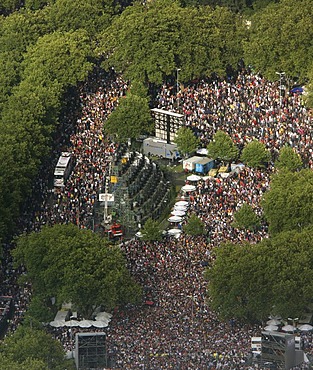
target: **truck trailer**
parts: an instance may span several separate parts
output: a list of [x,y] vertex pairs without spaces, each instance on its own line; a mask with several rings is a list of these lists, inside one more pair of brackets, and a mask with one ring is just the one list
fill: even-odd
[[150,137],[143,140],[143,152],[145,155],[152,156],[157,156],[160,158],[164,158],[168,159],[173,160],[180,158],[179,151],[178,153],[177,145],[174,143],[168,143],[164,140],[151,137]]
[[183,161],[183,169],[188,172],[190,172],[194,171],[196,167],[196,162],[197,164],[200,160],[201,162],[202,157],[197,156],[193,156],[193,157],[188,158],[184,160]]

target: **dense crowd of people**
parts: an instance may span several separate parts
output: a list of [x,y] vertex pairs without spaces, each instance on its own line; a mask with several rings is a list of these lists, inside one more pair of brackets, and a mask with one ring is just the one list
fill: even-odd
[[[115,312],[107,331],[107,351],[116,368],[157,370],[164,369],[250,369],[255,368],[247,361],[251,352],[251,336],[260,333],[260,327],[240,324],[234,320],[222,322],[210,308],[210,301],[206,294],[206,283],[203,277],[204,267],[213,260],[211,250],[226,241],[255,243],[267,237],[267,228],[264,224],[258,232],[235,229],[232,225],[234,212],[245,202],[252,205],[257,214],[261,215],[260,199],[268,188],[273,166],[272,161],[266,169],[258,170],[246,167],[229,177],[209,177],[196,183],[196,190],[188,195],[189,214],[196,213],[206,225],[206,235],[194,238],[182,234],[180,238],[167,237],[158,242],[149,243],[138,240],[122,241],[121,246],[127,259],[129,268],[136,279],[143,287],[151,304],[144,304],[139,307],[131,307]],[[194,129],[205,147],[218,129],[228,133],[240,149],[252,139],[261,140],[271,152],[274,160],[283,144],[289,145],[299,152],[306,166],[313,168],[312,118],[302,103],[300,95],[287,94],[282,98],[277,83],[267,81],[259,75],[244,71],[234,80],[199,80],[187,85],[177,94],[172,86],[164,84],[156,96],[156,107],[175,111],[179,110],[186,116],[186,124]],[[40,230],[41,225],[72,222],[82,228],[90,227],[94,207],[107,174],[109,159],[118,150],[118,146],[103,135],[102,127],[106,119],[128,88],[127,83],[120,77],[112,79],[101,73],[82,87],[80,96],[81,114],[76,121],[75,129],[70,135],[70,146],[66,149],[71,151],[76,161],[76,166],[64,190],[50,196],[48,183],[43,181],[40,187],[42,197],[39,209],[28,216],[26,231]],[[14,330],[23,316],[31,293],[30,287],[19,288],[15,277],[24,271],[15,271],[8,252],[6,292],[15,297],[15,315],[10,324],[10,330]],[[73,332],[66,328],[55,329],[55,334],[68,351],[74,348]],[[307,350],[312,351],[311,337],[307,334],[305,341]]]

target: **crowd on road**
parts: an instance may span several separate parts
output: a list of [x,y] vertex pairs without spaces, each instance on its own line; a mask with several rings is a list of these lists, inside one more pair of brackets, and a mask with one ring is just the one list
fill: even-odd
[[[250,337],[260,332],[260,328],[241,324],[233,320],[223,323],[210,308],[210,301],[206,296],[206,283],[203,277],[204,266],[212,261],[212,249],[226,241],[255,243],[267,237],[266,224],[258,232],[237,230],[232,227],[233,213],[245,202],[251,204],[257,213],[261,214],[260,199],[269,186],[269,180],[273,167],[271,163],[267,169],[261,170],[246,168],[234,176],[211,178],[197,182],[195,191],[191,193],[189,212],[194,212],[206,223],[207,235],[195,238],[184,235],[177,239],[169,237],[160,242],[149,243],[138,240],[122,242],[121,247],[125,253],[131,272],[144,288],[153,304],[140,307],[129,307],[115,313],[107,330],[107,352],[114,360],[116,368],[157,370],[164,369],[253,369],[247,362],[250,352]],[[287,94],[282,99],[277,83],[266,81],[262,76],[244,71],[234,80],[199,80],[182,87],[179,95],[171,85],[163,85],[157,96],[156,107],[176,111],[179,100],[179,110],[185,115],[187,124],[196,131],[204,147],[218,129],[227,132],[240,147],[254,138],[263,141],[275,157],[283,145],[288,144],[300,153],[306,166],[313,168],[312,118],[301,102],[301,96]],[[52,203],[43,199],[39,211],[33,214],[27,230],[37,230],[44,224],[64,223],[73,222],[82,228],[91,227],[90,221],[98,193],[103,184],[108,166],[108,157],[113,156],[119,147],[103,136],[102,127],[107,117],[127,90],[127,83],[120,78],[113,80],[104,75],[99,75],[94,80],[83,86],[80,95],[81,113],[70,136],[70,149],[76,158],[76,167],[64,190],[56,195]],[[68,349],[72,349],[74,344],[70,334],[58,330],[57,335]],[[17,314],[23,313],[26,307],[22,294],[16,302]],[[43,193],[48,194],[48,185],[43,183]],[[306,345],[311,348],[311,338]],[[17,273],[11,268],[10,273]]]

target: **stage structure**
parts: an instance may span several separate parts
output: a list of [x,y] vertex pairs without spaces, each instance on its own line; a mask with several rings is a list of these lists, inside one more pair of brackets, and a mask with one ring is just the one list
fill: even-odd
[[104,332],[90,332],[86,333],[77,333],[75,339],[75,361],[77,370],[91,370],[89,369],[98,370],[102,370],[108,366],[108,362],[106,346],[106,337]]
[[271,368],[288,370],[294,367],[299,365],[304,362],[306,356],[302,350],[297,350],[295,346],[295,335],[281,332],[276,332],[264,331],[261,335],[261,361],[263,366],[266,364],[272,364]]
[[155,138],[164,140],[168,143],[174,142],[175,137],[177,132],[180,127],[185,126],[185,119],[184,115],[161,109],[153,108],[151,111],[155,124]]

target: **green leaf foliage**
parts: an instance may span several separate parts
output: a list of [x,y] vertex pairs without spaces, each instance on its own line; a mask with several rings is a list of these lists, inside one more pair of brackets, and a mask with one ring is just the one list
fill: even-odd
[[281,233],[274,238],[264,239],[261,243],[254,245],[240,245],[228,244],[215,248],[216,259],[212,267],[208,268],[205,273],[208,284],[208,290],[212,307],[224,318],[235,317],[247,321],[260,321],[265,319],[275,306],[275,312],[284,317],[299,317],[304,313],[311,302],[313,290],[311,282],[313,273],[312,255],[313,249],[312,235],[313,229],[309,228],[299,232],[294,231]]
[[200,144],[200,140],[198,139],[190,128],[186,127],[180,127],[177,132],[174,140],[177,145],[178,151],[184,156],[186,156],[197,150]]
[[201,219],[195,214],[192,214],[188,219],[186,224],[183,227],[184,232],[188,235],[194,236],[203,235],[205,232],[205,226]]
[[0,354],[0,370],[8,370],[6,369],[15,370],[48,370],[48,366],[44,361],[30,358],[28,358],[24,361],[21,363],[17,362],[6,356],[2,354]]
[[[3,356],[6,361],[10,361],[14,364],[16,363],[20,365],[22,369],[34,369],[35,370],[52,368],[58,370],[64,370],[65,363],[64,362],[64,357],[65,355],[61,343],[55,340],[49,335],[45,333],[41,330],[33,329],[29,327],[19,326],[17,330],[11,335],[5,339],[4,344],[0,348]],[[30,366],[27,368],[26,365]],[[0,364],[0,369],[2,368]]]
[[152,2],[147,6],[143,6],[138,2],[124,11],[121,16],[114,19],[111,26],[99,36],[98,53],[105,56],[103,64],[106,70],[113,66],[115,70],[121,72],[129,79],[161,84],[166,76],[174,76],[177,67],[181,68],[180,77],[181,81],[185,81],[215,72],[225,72],[226,65],[232,65],[236,67],[238,61],[243,55],[241,40],[243,29],[243,24],[241,20],[226,8],[195,7],[187,8],[182,8],[177,0],[157,0]]
[[27,278],[32,284],[34,294],[48,301],[51,297],[55,297],[58,304],[67,301],[71,301],[85,317],[89,318],[93,311],[95,305],[103,305],[109,310],[118,305],[124,305],[130,302],[135,303],[140,298],[141,290],[132,280],[126,267],[126,262],[119,248],[108,244],[106,240],[88,230],[81,230],[73,225],[56,225],[52,227],[44,227],[41,232],[19,237],[17,241],[17,246],[13,253],[16,264],[24,264],[27,269]]
[[208,152],[208,156],[214,159],[218,159],[224,162],[228,162],[233,161],[237,159],[239,154],[239,150],[227,133],[218,130],[213,137],[213,140],[208,144],[207,148]]
[[55,32],[44,36],[39,39],[36,44],[28,49],[23,65],[23,77],[26,78],[31,75],[33,79],[39,72],[41,77],[45,76],[45,80],[51,82],[55,80],[63,86],[76,85],[78,81],[83,81],[94,66],[89,60],[92,53],[89,36],[87,32],[83,30],[79,30],[74,32]]
[[255,231],[260,225],[260,220],[259,218],[254,211],[251,205],[244,203],[240,208],[240,209],[235,212],[234,217],[234,222],[233,226],[240,229],[244,229],[251,230]]
[[254,15],[251,20],[251,26],[249,30],[249,38],[244,46],[246,63],[253,65],[254,69],[262,71],[269,78],[273,79],[277,78],[275,71],[284,71],[288,76],[306,78],[313,59],[313,45],[312,41],[313,37],[313,9],[311,0],[301,0],[297,1],[289,0],[284,0],[270,4]]
[[219,246],[213,250],[216,257],[213,267],[206,269],[205,276],[208,281],[208,293],[211,300],[210,305],[219,315],[222,319],[237,318],[246,321],[251,321],[260,320],[270,312],[270,305],[271,293],[268,282],[264,277],[264,264],[266,264],[267,256],[260,253],[254,248],[248,244],[238,245],[228,244]]
[[0,18],[0,61],[2,67],[0,71],[0,84],[1,88],[0,101],[0,112],[2,111],[3,105],[11,94],[11,89],[21,81],[21,73],[22,67],[21,62],[29,45],[35,44],[38,38],[48,32],[46,18],[44,13],[37,12],[35,13],[22,11],[24,12],[16,12],[4,18]]
[[149,107],[147,99],[130,93],[129,93],[124,97],[120,98],[119,104],[115,110],[110,115],[104,125],[104,130],[110,135],[114,135],[117,142],[126,142],[129,138],[134,139],[145,133],[152,131],[153,125]]
[[282,171],[272,177],[270,190],[264,194],[262,204],[265,217],[269,224],[269,230],[272,235],[285,231],[298,230],[313,224],[313,172],[307,168],[298,172]]
[[267,150],[265,145],[257,140],[253,140],[245,145],[242,152],[240,157],[241,161],[245,163],[247,165],[254,168],[262,168],[266,166],[269,161],[271,157],[271,153]]
[[158,222],[153,220],[152,218],[148,218],[144,225],[144,226],[141,231],[142,233],[142,240],[147,241],[154,241],[161,240],[162,238],[162,230],[161,230]]
[[104,0],[57,0],[53,5],[49,7],[49,16],[48,21],[52,29],[56,31],[66,32],[80,30],[78,29],[83,29],[88,33],[91,38],[94,38],[99,32],[104,30],[110,23],[112,17],[117,9],[114,1],[110,0],[102,1]]
[[278,158],[275,162],[275,167],[280,170],[288,170],[292,172],[294,172],[300,170],[303,166],[303,164],[301,158],[299,154],[295,152],[293,148],[286,146],[285,146],[280,149]]

